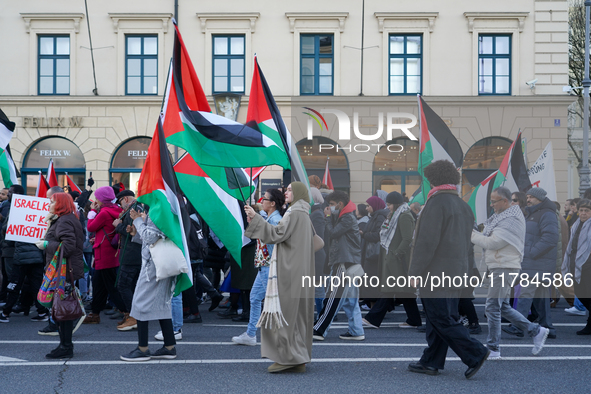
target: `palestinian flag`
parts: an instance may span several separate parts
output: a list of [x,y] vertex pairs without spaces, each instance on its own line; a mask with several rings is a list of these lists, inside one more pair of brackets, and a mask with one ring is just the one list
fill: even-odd
[[[292,180],[303,182],[310,190],[308,178],[306,171],[293,139],[282,118],[276,103],[255,55],[254,70],[250,93],[246,125],[256,129],[279,145],[282,146],[290,162]],[[311,194],[309,199],[313,201]],[[285,167],[284,170],[290,169]]]
[[323,184],[327,185],[330,190],[334,190],[334,185],[333,185],[329,170],[329,159],[327,156],[327,160],[325,170],[322,181]]
[[232,167],[236,168],[255,167],[276,164],[288,169],[290,165],[283,147],[258,131],[221,116],[212,113],[175,21],[175,36],[173,53],[162,110],[163,116],[163,127],[167,142],[182,148],[188,152],[196,162],[203,166]]
[[193,206],[228,250],[237,263],[241,266],[241,250],[250,240],[244,236],[244,230],[245,218],[243,214],[243,207],[237,199],[227,193],[208,176],[192,158],[189,154],[184,154],[174,166],[175,172],[181,188]]
[[187,269],[186,273],[181,273],[177,278],[175,290],[175,296],[192,286],[192,273],[186,235],[191,227],[181,192],[173,168],[165,140],[160,116],[157,127],[149,147],[147,156],[138,184],[138,201],[146,204],[150,207],[149,217],[159,229],[183,251],[186,259]]
[[210,166],[200,166],[201,170],[206,173],[208,177],[215,181],[222,190],[234,198],[243,201],[249,198],[256,190],[258,183],[257,178],[266,167],[246,168],[229,168]]
[[20,175],[17,169],[11,156],[10,151],[9,144],[6,148],[0,155],[0,171],[4,185],[8,188],[14,184],[18,184],[18,179],[17,179]]
[[15,127],[15,123],[9,120],[2,110],[0,110],[0,153],[0,171],[5,187],[9,187],[15,184],[19,184],[17,179],[20,175],[17,170],[10,153],[9,144],[10,139],[12,138]]
[[70,190],[75,191],[81,194],[82,194],[82,191],[71,178],[66,171],[65,175],[67,183],[68,187],[69,185]]
[[45,177],[42,175],[41,171],[38,171],[38,177],[39,175],[38,184],[35,196],[38,197],[46,198],[47,192],[50,188],[50,187]]
[[418,96],[419,113],[420,121],[419,156],[418,171],[422,178],[420,191],[414,194],[411,202],[418,202],[422,205],[426,202],[428,194],[430,190],[430,184],[424,175],[424,169],[434,161],[445,160],[453,162],[457,169],[461,167],[463,160],[463,153],[458,141],[445,123],[424,101],[422,97]]
[[493,190],[500,186],[506,187],[512,192],[520,191],[525,192],[531,188],[531,182],[528,175],[528,171],[524,159],[521,132],[519,132],[516,139],[509,148],[498,170],[491,174],[474,189],[468,202],[474,214],[477,225],[482,223],[493,214],[490,205],[490,196]]
[[50,159],[48,167],[47,172],[46,178],[49,185],[51,187],[59,186],[54,166],[53,159]]

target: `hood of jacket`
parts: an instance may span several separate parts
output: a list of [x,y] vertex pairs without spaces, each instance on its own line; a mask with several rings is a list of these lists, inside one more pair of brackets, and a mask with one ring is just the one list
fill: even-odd
[[352,201],[348,201],[350,202],[341,210],[339,214],[339,218],[341,218],[344,214],[356,211],[357,207]]

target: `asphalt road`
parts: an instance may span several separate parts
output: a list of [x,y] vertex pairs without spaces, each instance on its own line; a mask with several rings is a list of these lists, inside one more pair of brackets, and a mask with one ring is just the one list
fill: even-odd
[[[589,392],[588,372],[591,368],[591,336],[578,336],[574,333],[585,325],[586,318],[565,315],[566,302],[562,300],[552,312],[558,338],[548,340],[547,345],[538,357],[531,356],[531,338],[512,338],[503,332],[502,345],[502,360],[488,361],[474,378],[466,380],[463,375],[466,367],[450,349],[444,372],[438,376],[427,376],[407,372],[407,364],[419,358],[426,343],[424,335],[412,329],[401,329],[396,326],[405,316],[401,306],[388,315],[379,330],[366,329],[366,341],[353,343],[338,339],[338,334],[346,332],[345,315],[339,314],[340,322],[334,323],[324,342],[314,344],[312,361],[304,374],[268,374],[265,368],[272,362],[260,358],[260,346],[246,347],[232,344],[231,337],[245,331],[246,325],[218,318],[203,307],[203,324],[186,324],[183,328],[183,339],[177,343],[177,360],[140,363],[121,362],[119,356],[137,347],[137,331],[117,332],[115,321],[103,317],[100,325],[84,325],[74,334],[75,356],[69,362],[45,360],[44,355],[58,344],[58,337],[38,336],[37,331],[47,323],[33,322],[21,315],[11,316],[10,323],[0,325],[0,392],[5,393],[197,393],[243,392],[248,393],[328,393],[332,392],[351,393],[373,392],[422,393],[472,392],[487,393],[528,392],[551,393],[578,393]],[[486,342],[487,326],[483,314],[483,300],[478,298],[475,302],[484,332],[474,338]],[[157,322],[150,322],[152,336],[159,330]],[[162,343],[154,340],[150,342],[150,350],[156,350]]]

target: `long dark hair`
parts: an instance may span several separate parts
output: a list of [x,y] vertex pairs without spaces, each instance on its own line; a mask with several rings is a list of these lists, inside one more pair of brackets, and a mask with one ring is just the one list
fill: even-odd
[[284,193],[278,189],[268,189],[264,192],[269,194],[270,198],[269,197],[270,202],[274,202],[276,210],[280,213],[281,216],[283,216],[286,210],[284,207],[285,203],[285,200]]

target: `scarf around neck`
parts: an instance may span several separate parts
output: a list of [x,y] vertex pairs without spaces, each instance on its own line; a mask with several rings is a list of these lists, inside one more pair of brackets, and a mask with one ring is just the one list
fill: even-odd
[[496,236],[497,236],[517,249],[517,250],[523,260],[526,226],[525,220],[519,205],[512,205],[503,212],[494,214],[485,221],[485,226],[482,235],[489,236],[494,232]]
[[380,243],[387,253],[390,245],[394,236],[397,226],[398,220],[400,215],[411,209],[407,203],[403,203],[400,207],[398,207],[394,213],[389,215],[389,218],[385,220],[382,226],[380,233]]
[[442,190],[453,190],[457,191],[457,185],[449,184],[442,184],[444,185],[440,185],[433,188],[429,191],[427,198],[428,199],[433,195]]

